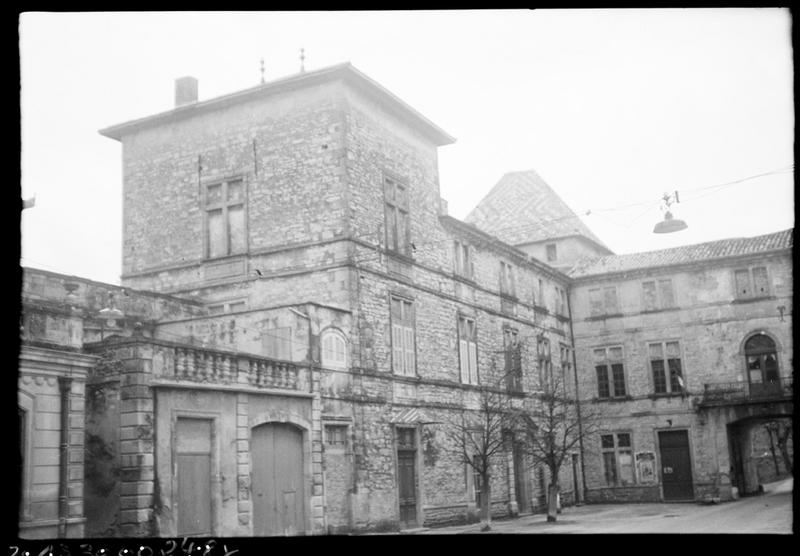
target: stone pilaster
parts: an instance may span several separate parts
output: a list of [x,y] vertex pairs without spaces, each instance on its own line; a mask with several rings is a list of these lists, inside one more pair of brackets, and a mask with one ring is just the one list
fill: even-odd
[[237,396],[237,434],[236,438],[237,458],[237,485],[238,523],[243,535],[252,535],[252,508],[250,482],[250,432],[248,423],[249,399],[248,394],[240,393]]

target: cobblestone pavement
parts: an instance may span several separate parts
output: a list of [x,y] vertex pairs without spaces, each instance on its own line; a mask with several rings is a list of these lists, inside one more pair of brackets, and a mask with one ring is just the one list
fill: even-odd
[[408,531],[404,534],[483,534],[618,533],[746,533],[791,534],[793,530],[792,478],[778,483],[770,484],[765,494],[714,505],[691,503],[599,504],[564,508],[555,523],[547,523],[545,514],[528,515],[513,519],[493,521],[491,532],[481,533],[479,524]]

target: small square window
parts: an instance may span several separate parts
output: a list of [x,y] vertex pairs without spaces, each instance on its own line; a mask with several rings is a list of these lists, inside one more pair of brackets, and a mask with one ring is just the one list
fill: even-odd
[[332,446],[344,447],[346,445],[348,425],[325,425],[325,440],[327,445]]

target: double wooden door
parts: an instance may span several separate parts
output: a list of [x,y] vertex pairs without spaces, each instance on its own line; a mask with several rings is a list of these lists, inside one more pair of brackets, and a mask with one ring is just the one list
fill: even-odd
[[253,428],[251,442],[252,470],[252,481],[253,535],[261,536],[299,535],[305,533],[305,493],[303,475],[304,466],[303,445],[303,435],[300,429],[291,425],[280,423],[269,423]]

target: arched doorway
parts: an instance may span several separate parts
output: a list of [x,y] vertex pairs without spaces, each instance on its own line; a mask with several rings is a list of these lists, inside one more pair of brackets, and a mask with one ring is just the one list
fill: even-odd
[[775,342],[767,335],[763,333],[754,335],[746,340],[744,348],[749,386],[749,393],[751,398],[768,397],[780,394],[781,390],[776,347]]
[[267,423],[253,428],[251,444],[252,466],[252,485],[253,535],[258,536],[296,535],[305,533],[305,507],[303,430],[293,425],[282,423]]

